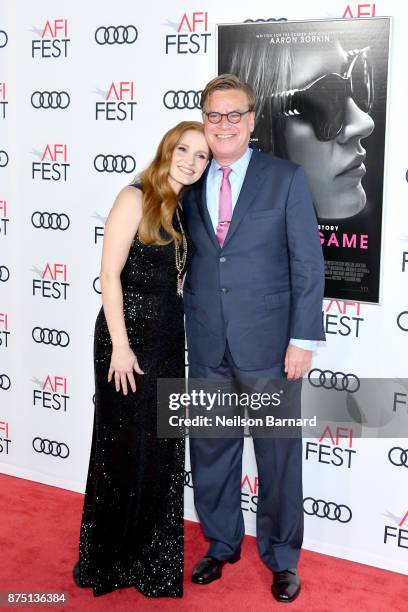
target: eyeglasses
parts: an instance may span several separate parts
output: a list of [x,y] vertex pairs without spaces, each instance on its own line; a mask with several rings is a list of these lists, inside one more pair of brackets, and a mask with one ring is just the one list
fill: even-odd
[[327,141],[337,138],[344,126],[347,101],[350,96],[362,111],[368,113],[372,111],[374,96],[373,70],[369,55],[370,46],[359,50],[348,51],[346,55],[346,69],[343,76],[336,73],[329,73],[325,74],[303,88],[284,91],[271,96],[279,101],[275,115],[289,117],[298,117],[311,123],[317,139],[321,141]]
[[247,111],[241,112],[237,111],[233,111],[229,113],[209,112],[203,111],[203,113],[207,118],[210,123],[216,124],[220,123],[223,117],[227,117],[228,123],[236,124],[240,122],[243,115],[245,115],[250,112],[252,112],[249,108]]

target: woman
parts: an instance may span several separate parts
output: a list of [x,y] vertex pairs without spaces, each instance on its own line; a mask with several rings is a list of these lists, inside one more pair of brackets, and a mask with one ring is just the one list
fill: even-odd
[[[361,182],[366,170],[364,165],[365,153],[361,140],[368,137],[374,129],[374,122],[369,114],[372,110],[374,95],[374,86],[369,47],[345,52],[334,36],[330,42],[301,44],[300,38],[291,44],[275,43],[265,36],[265,29],[260,29],[257,36],[253,30],[251,40],[245,39],[240,45],[235,38],[232,48],[223,42],[219,68],[220,72],[231,72],[254,88],[258,102],[257,123],[252,139],[261,150],[274,152],[303,166],[311,188],[317,216],[322,219],[340,219],[352,217],[361,211],[366,203],[366,194]],[[282,37],[291,35],[293,24],[279,24]],[[245,37],[245,28],[241,27],[241,31]]]
[[183,547],[183,492],[184,440],[157,438],[157,378],[184,378],[184,334],[181,286],[189,252],[179,201],[182,189],[200,178],[208,162],[209,152],[201,122],[182,122],[164,135],[152,164],[141,174],[139,183],[124,188],[117,197],[106,223],[100,276],[103,305],[96,320],[94,350],[95,370],[95,415],[92,444],[80,535],[79,560],[74,569],[74,580],[78,586],[91,586],[96,597],[121,587],[134,586],[146,596],[182,597]]

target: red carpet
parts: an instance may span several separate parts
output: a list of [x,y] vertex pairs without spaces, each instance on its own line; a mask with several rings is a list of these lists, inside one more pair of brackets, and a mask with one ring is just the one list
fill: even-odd
[[[186,522],[185,594],[183,599],[147,599],[132,588],[120,590],[94,599],[91,589],[78,589],[71,580],[72,567],[77,558],[78,539],[83,495],[17,478],[0,475],[1,534],[0,539],[0,590],[18,592],[66,592],[69,598],[66,610],[130,611],[149,610],[184,610],[201,612],[234,611],[264,612],[274,609],[287,609],[293,612],[308,610],[315,612],[336,612],[340,610],[380,612],[408,612],[408,578],[402,575],[303,550],[300,566],[303,588],[301,595],[290,607],[275,602],[270,593],[271,574],[259,559],[254,538],[245,537],[241,562],[224,568],[223,578],[207,586],[191,585],[190,578],[193,564],[207,549],[198,524]],[[35,606],[29,609],[53,610],[61,607]]]

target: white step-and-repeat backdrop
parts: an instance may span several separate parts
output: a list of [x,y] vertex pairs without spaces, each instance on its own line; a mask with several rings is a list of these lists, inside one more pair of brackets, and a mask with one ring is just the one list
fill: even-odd
[[[149,162],[164,131],[183,119],[200,119],[198,92],[216,73],[216,24],[260,21],[392,16],[384,203],[383,270],[381,305],[324,300],[324,319],[328,342],[315,353],[315,368],[362,377],[389,377],[387,400],[402,417],[408,419],[407,389],[399,380],[407,375],[408,307],[408,223],[405,142],[407,88],[404,63],[408,53],[406,30],[408,9],[398,1],[367,3],[319,0],[272,3],[266,0],[224,2],[205,0],[201,3],[157,0],[151,7],[126,0],[99,3],[95,11],[78,2],[43,0],[37,3],[2,0],[0,7],[0,463],[2,472],[77,491],[84,491],[93,422],[93,326],[101,301],[98,277],[105,219],[117,192]],[[360,439],[344,430],[325,432],[321,439],[304,440],[305,548],[408,574],[408,439]],[[255,534],[258,479],[250,440],[246,440],[242,484],[242,504],[248,533]],[[189,463],[186,467],[186,517],[195,520]]]

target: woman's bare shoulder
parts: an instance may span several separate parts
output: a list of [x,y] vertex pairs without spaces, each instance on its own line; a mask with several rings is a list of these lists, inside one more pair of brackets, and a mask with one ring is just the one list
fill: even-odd
[[143,195],[142,190],[131,185],[130,186],[126,186],[120,190],[116,197],[113,205],[113,209],[118,210],[133,212],[142,213],[142,209]]

